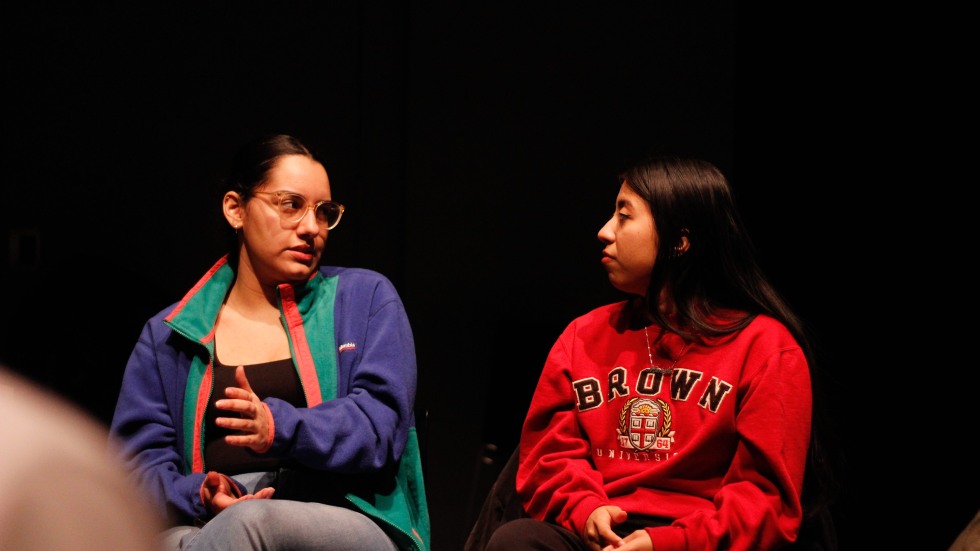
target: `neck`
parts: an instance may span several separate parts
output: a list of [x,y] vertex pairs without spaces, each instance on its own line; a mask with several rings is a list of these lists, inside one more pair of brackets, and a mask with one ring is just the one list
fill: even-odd
[[236,279],[225,301],[225,305],[243,313],[253,312],[252,313],[275,311],[278,317],[277,295],[275,286],[267,286],[262,284],[250,266],[244,263],[239,263]]

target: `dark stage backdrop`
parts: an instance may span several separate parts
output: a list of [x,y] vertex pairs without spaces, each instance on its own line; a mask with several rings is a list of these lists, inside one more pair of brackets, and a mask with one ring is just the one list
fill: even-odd
[[[423,429],[434,551],[459,550],[496,471],[514,448],[530,395],[549,348],[571,318],[618,298],[600,269],[597,230],[612,211],[618,170],[647,153],[686,153],[713,161],[729,176],[768,271],[819,336],[831,385],[839,447],[849,460],[851,484],[837,514],[844,549],[867,531],[854,517],[886,506],[879,490],[891,485],[878,470],[900,452],[894,443],[882,461],[875,428],[890,421],[860,400],[869,382],[855,386],[847,375],[882,359],[850,348],[867,320],[841,313],[875,292],[879,275],[872,264],[856,265],[846,236],[863,209],[859,182],[840,183],[813,150],[812,134],[834,116],[824,104],[804,101],[832,72],[815,40],[830,32],[804,31],[785,13],[773,26],[727,2],[619,2],[585,8],[529,3],[509,7],[394,3],[291,2],[178,7],[137,3],[108,7],[20,3],[2,8],[4,149],[0,224],[3,240],[0,361],[48,385],[108,423],[127,358],[146,318],[181,297],[223,252],[229,231],[220,217],[218,182],[234,148],[262,131],[295,133],[312,144],[325,159],[335,198],[348,206],[342,225],[330,235],[325,262],[376,269],[391,278],[405,301],[415,334],[420,372],[418,410],[427,414]],[[931,517],[921,536],[928,548],[942,548],[978,507],[975,474],[960,485],[973,491],[938,508],[917,503],[916,516]],[[953,453],[946,461],[951,473],[961,467]],[[918,534],[896,533],[905,544]]]

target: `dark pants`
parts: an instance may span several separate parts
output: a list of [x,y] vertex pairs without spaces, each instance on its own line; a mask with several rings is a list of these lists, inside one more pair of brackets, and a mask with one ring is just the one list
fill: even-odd
[[[521,518],[504,523],[494,531],[486,547],[486,551],[589,551],[589,549],[577,535],[555,524],[527,518]],[[641,516],[637,518],[631,518],[613,528],[618,535],[624,537],[637,530],[648,527],[669,525],[670,521],[666,519]]]
[[526,550],[549,551],[590,551],[578,536],[567,530],[557,525],[529,518],[521,518],[507,522],[496,529],[493,533],[486,547],[486,551],[522,551]]

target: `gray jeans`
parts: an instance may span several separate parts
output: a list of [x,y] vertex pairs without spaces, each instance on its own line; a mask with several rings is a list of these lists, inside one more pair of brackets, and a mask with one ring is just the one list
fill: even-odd
[[[202,527],[192,526],[177,526],[163,533],[163,549],[167,551],[214,551],[218,550],[241,551],[253,550],[258,551],[397,551],[396,545],[370,518],[356,511],[338,506],[281,499],[258,499],[237,503],[218,514]],[[248,473],[232,477],[246,486],[249,494],[269,485],[273,473]]]

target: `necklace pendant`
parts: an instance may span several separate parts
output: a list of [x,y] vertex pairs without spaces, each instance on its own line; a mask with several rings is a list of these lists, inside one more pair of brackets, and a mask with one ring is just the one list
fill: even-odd
[[657,366],[653,362],[653,356],[648,333],[647,328],[643,328],[647,352],[648,352],[649,366],[648,370],[654,373],[664,375],[671,375],[678,361],[687,351],[690,347],[692,343],[687,344],[668,369]]

